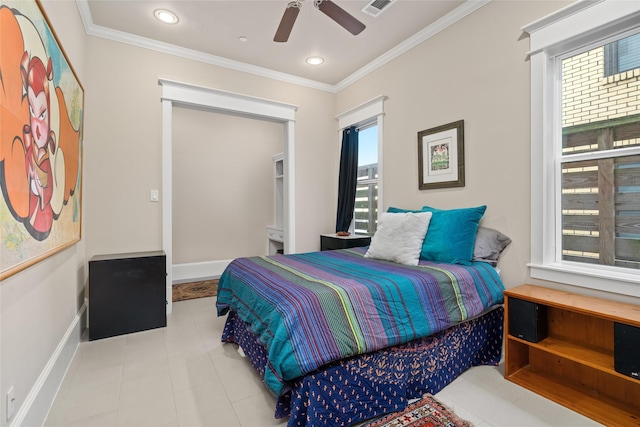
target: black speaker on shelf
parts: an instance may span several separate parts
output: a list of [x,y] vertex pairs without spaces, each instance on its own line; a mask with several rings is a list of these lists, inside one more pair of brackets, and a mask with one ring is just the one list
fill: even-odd
[[509,335],[531,342],[538,342],[546,338],[548,332],[547,321],[547,307],[543,305],[511,297],[508,300],[509,307],[508,309],[509,313],[508,317],[509,321]]
[[640,327],[637,327],[616,322],[614,322],[614,368],[617,372],[640,380]]

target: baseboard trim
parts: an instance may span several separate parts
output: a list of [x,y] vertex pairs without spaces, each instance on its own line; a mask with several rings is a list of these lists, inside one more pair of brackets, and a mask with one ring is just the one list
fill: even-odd
[[9,426],[13,427],[30,426],[42,426],[44,423],[62,382],[66,374],[77,349],[80,343],[82,334],[86,325],[87,304],[85,300],[41,373],[26,398],[24,403],[19,408]]
[[232,260],[221,260],[217,261],[213,261],[193,263],[174,264],[172,267],[172,284],[188,283],[188,282],[212,279],[220,277],[224,270]]

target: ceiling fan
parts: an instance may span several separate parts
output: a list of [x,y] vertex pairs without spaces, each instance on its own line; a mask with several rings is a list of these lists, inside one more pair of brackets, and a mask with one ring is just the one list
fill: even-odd
[[[356,35],[363,31],[366,27],[365,25],[336,4],[330,0],[314,0],[314,6],[330,18],[354,35]],[[296,19],[302,6],[301,0],[295,0],[288,3],[274,38],[274,42],[286,42],[288,39]]]

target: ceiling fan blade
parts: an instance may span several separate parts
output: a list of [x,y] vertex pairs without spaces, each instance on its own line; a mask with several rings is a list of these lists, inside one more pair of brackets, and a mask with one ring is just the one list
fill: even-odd
[[348,31],[354,35],[356,35],[363,31],[366,27],[365,25],[347,12],[336,4],[330,0],[316,0],[314,4],[317,8]]
[[274,37],[274,42],[286,42],[288,39],[300,10],[301,4],[299,1],[294,1],[289,3],[282,17],[281,21]]

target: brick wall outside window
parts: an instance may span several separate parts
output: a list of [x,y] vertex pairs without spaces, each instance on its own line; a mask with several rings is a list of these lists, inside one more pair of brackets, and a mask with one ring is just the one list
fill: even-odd
[[604,47],[600,47],[575,56],[564,61],[562,69],[563,81],[562,109],[563,113],[563,127],[572,126],[631,115],[640,114],[640,69],[636,69],[606,77],[604,75]]

